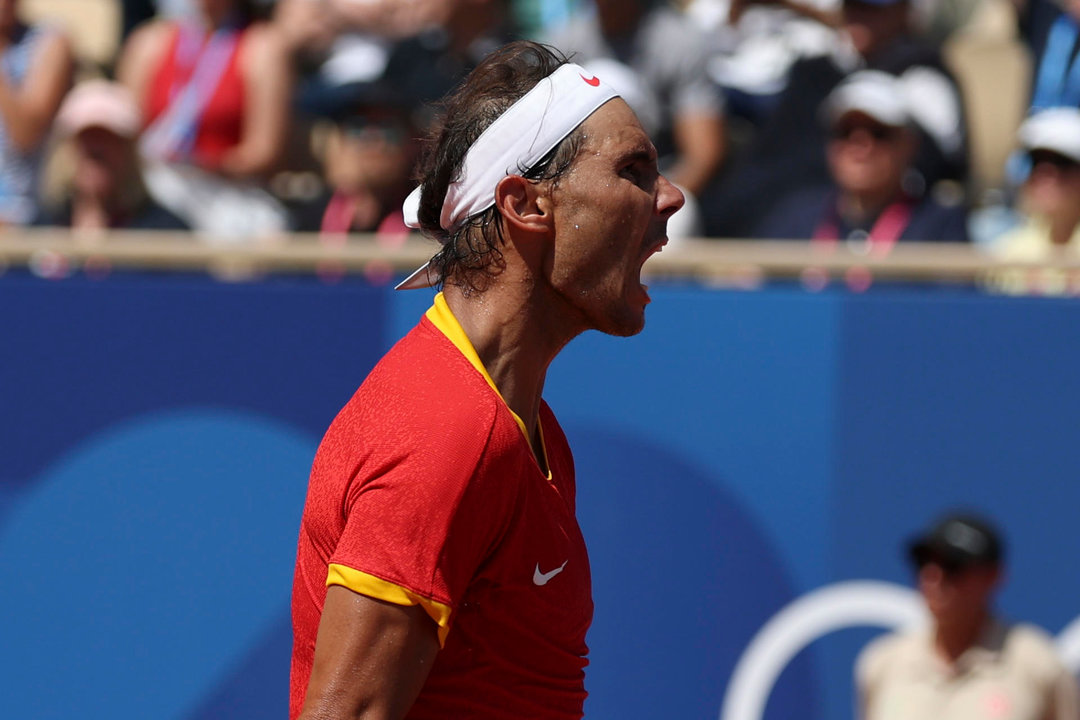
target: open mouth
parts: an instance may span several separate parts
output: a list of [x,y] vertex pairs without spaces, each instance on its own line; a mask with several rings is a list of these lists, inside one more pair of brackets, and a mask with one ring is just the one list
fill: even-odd
[[655,244],[646,252],[644,257],[638,270],[639,280],[639,284],[642,290],[647,296],[648,285],[645,283],[640,281],[640,277],[649,259],[656,254],[661,252],[668,242],[668,239],[665,235],[659,242]]

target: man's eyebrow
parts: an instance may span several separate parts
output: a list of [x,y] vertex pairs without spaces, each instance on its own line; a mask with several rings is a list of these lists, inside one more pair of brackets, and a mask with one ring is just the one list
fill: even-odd
[[644,162],[648,163],[657,161],[657,152],[651,143],[647,145],[643,144],[635,148],[630,149],[625,153],[619,157],[620,163],[637,162]]

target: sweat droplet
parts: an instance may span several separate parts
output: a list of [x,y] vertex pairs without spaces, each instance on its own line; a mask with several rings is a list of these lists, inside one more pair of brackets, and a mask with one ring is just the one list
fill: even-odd
[[581,227],[577,224],[575,224],[574,228],[576,229],[574,230],[579,230],[580,228]]

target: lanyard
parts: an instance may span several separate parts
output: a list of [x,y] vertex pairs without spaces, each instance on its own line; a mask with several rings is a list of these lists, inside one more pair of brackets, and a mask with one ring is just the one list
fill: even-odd
[[147,130],[141,142],[145,153],[152,158],[171,160],[190,157],[201,117],[225,74],[237,47],[240,32],[234,27],[226,26],[213,33],[209,40],[203,42],[201,31],[195,28],[183,27],[178,40],[175,58],[180,74],[170,91],[170,105]]
[[[875,251],[888,252],[897,243],[910,222],[913,204],[910,199],[905,198],[892,203],[883,210],[873,224],[866,239],[868,246]],[[834,202],[832,209],[815,230],[812,240],[815,244],[830,246],[835,244],[840,238],[840,229]]]
[[1032,103],[1032,110],[1058,106],[1068,106],[1075,107],[1080,105],[1080,63],[1074,53],[1077,39],[1080,34],[1076,21],[1067,13],[1062,12],[1051,27],[1039,66]]

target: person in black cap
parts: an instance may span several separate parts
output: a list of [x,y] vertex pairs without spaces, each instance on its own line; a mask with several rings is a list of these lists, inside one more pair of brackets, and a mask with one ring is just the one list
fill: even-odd
[[917,573],[917,583],[932,621],[929,628],[905,633],[893,633],[875,641],[861,652],[855,668],[860,720],[969,720],[1001,718],[1020,720],[1076,720],[1080,715],[1080,696],[1075,679],[1059,658],[1050,639],[1039,629],[1027,624],[1010,625],[997,618],[991,601],[1002,579],[1004,546],[1001,536],[990,522],[974,514],[951,512],[907,545],[907,554]]

